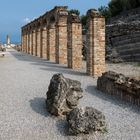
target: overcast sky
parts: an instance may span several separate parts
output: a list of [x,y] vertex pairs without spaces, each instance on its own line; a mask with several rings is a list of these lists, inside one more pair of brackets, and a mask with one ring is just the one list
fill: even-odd
[[77,9],[79,10],[81,14],[85,14],[87,10],[93,8],[97,8],[101,6],[102,5],[107,5],[109,1],[110,0],[0,0],[0,40],[4,43],[6,39],[6,35],[9,34],[12,42],[20,42],[21,31],[21,27],[31,20],[38,17],[43,14],[47,11],[50,10],[56,6],[68,6],[70,10],[71,9]]

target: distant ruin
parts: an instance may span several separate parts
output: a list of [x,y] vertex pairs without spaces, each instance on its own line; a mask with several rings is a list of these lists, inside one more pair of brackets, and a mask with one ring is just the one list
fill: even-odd
[[[58,6],[60,7],[56,7],[50,11],[47,12],[43,15],[33,21],[22,27],[22,51],[32,55],[52,61],[53,61],[59,64],[67,64],[68,67],[74,69],[81,68],[82,62],[82,26],[80,20],[80,19],[77,15],[73,14],[68,14],[68,11],[66,6]],[[87,52],[87,74],[93,76],[100,76],[105,70],[105,20],[96,10],[90,9],[92,10],[88,10],[87,15],[88,16],[87,25],[88,29],[87,34],[87,45],[88,43]]]

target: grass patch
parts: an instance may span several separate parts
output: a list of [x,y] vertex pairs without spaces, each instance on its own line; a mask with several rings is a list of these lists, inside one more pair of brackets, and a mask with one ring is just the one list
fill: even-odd
[[140,67],[140,63],[138,63],[137,66]]
[[107,127],[104,128],[100,131],[104,134],[109,132],[108,131]]

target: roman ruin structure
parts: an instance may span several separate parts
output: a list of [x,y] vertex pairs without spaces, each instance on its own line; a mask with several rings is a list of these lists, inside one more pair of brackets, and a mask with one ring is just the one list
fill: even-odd
[[129,61],[136,62],[140,62],[140,25],[140,7],[138,7],[138,8],[126,11],[123,12],[116,16],[111,18],[107,23],[106,28],[106,46],[115,49],[121,59],[127,62]]
[[[79,16],[75,14],[69,14],[66,6],[59,6],[47,12],[43,15],[33,21],[22,27],[22,51],[38,57],[53,61],[59,64],[67,64],[68,67],[74,69],[81,68],[82,62],[82,24],[81,24]],[[88,20],[87,24],[88,28],[87,39],[88,48],[87,50],[88,54],[87,65],[87,73],[90,75],[95,76],[99,76],[104,72],[105,68],[105,26],[104,17],[100,16],[97,12],[96,10],[89,10],[87,13]]]

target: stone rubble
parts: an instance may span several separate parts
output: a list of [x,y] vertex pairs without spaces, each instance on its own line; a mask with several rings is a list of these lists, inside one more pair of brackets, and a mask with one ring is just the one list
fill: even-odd
[[48,111],[52,114],[58,116],[58,115],[62,116],[69,112],[76,107],[77,107],[79,99],[83,97],[82,93],[83,91],[81,87],[81,83],[79,81],[73,80],[66,78],[61,74],[56,74],[54,75],[53,75],[52,79],[51,79],[47,94],[47,98],[46,102]]
[[96,131],[102,131],[106,129],[105,116],[99,111],[91,107],[86,107],[84,108],[76,108],[71,111],[67,116],[67,118],[69,129],[69,133],[72,134],[76,134],[74,135],[82,133],[88,134]]

